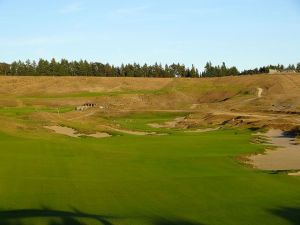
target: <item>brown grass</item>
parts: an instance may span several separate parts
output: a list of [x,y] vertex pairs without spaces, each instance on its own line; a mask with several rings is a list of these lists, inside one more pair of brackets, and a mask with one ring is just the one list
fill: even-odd
[[[103,108],[96,108],[94,115],[87,112],[71,112],[58,116],[52,113],[39,112],[29,116],[38,121],[61,121],[79,118],[78,120],[90,121],[102,115],[114,115],[126,112],[160,111],[179,112],[188,112],[192,115],[180,123],[192,128],[223,125],[230,126],[259,127],[267,127],[280,128],[287,130],[300,124],[300,74],[290,75],[285,74],[281,75],[264,75],[197,79],[121,78],[77,77],[20,77],[0,76],[0,107],[41,107],[58,108],[69,107],[74,108],[87,102],[94,102]],[[258,98],[258,88],[263,89],[262,97]]]

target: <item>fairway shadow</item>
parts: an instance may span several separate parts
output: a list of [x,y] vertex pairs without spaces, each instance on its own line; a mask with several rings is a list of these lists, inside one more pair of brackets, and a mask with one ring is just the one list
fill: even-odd
[[286,220],[292,225],[299,225],[300,223],[300,208],[299,208],[281,207],[281,208],[269,210],[271,213]]
[[90,214],[85,213],[75,210],[73,212],[67,211],[62,211],[46,209],[25,209],[23,210],[16,210],[4,211],[0,211],[0,225],[22,225],[22,219],[35,218],[40,218],[53,219],[47,224],[52,225],[88,225],[81,222],[80,219],[92,219],[99,222],[99,224],[104,225],[114,225],[107,219],[111,219],[114,217],[100,215]]
[[[34,218],[42,219],[46,219],[46,223],[49,225],[89,225],[81,221],[83,219],[91,219],[95,221],[100,225],[115,225],[108,220],[115,219],[125,219],[124,217],[120,217],[99,215],[86,213],[81,212],[75,209],[72,211],[65,211],[53,210],[45,208],[41,209],[30,209],[14,210],[0,211],[0,225],[23,225],[22,220],[27,219],[36,219]],[[199,223],[178,219],[167,219],[146,217],[142,218],[143,217],[132,217],[133,220],[138,219],[143,219],[146,221],[148,221],[154,225],[204,225]]]
[[178,220],[173,219],[175,220],[159,219],[155,221],[154,220],[154,225],[205,225],[203,224],[202,224],[190,221],[177,219]]

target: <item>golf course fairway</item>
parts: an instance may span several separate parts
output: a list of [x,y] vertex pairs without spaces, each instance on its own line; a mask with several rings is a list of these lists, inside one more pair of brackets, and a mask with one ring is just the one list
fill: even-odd
[[103,139],[87,138],[73,138],[49,132],[43,136],[32,136],[0,134],[1,155],[0,160],[0,225],[26,224],[65,225],[89,224],[120,225],[195,225],[199,224],[216,225],[230,224],[249,225],[257,224],[272,225],[298,224],[299,215],[300,193],[299,189],[300,179],[282,174],[271,174],[253,169],[238,162],[237,156],[262,151],[263,146],[250,144],[251,132],[244,130],[224,130],[204,133],[192,133],[176,132],[163,136],[145,136],[123,135]]

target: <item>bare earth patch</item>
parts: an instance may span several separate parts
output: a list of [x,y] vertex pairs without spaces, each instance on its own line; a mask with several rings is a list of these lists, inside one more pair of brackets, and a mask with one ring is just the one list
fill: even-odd
[[111,137],[111,135],[107,133],[102,133],[98,132],[94,134],[84,134],[78,133],[75,129],[67,127],[57,126],[47,126],[44,128],[46,128],[55,132],[55,133],[64,135],[72,137],[77,138],[84,136],[96,138],[104,138]]
[[279,147],[275,150],[266,150],[265,154],[254,155],[249,157],[251,163],[257,168],[263,170],[281,171],[286,170],[300,170],[300,147],[294,144],[295,139],[293,138],[284,136],[282,131],[273,129],[264,134],[269,140],[272,146]]

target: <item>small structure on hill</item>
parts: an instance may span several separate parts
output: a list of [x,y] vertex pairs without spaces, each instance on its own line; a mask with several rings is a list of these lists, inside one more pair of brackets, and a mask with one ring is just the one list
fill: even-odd
[[82,105],[75,108],[76,111],[83,111],[87,110],[91,108],[93,108],[97,106],[97,104],[93,103],[86,103]]

